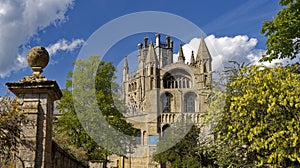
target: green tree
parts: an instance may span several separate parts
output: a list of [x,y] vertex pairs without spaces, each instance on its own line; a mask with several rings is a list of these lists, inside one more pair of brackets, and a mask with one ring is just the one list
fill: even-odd
[[[200,130],[198,126],[193,125],[185,136],[177,144],[173,146],[173,139],[177,139],[179,137],[173,137],[185,132],[184,130],[171,128],[177,126],[171,125],[173,126],[167,129],[172,129],[171,132],[163,133],[165,134],[160,140],[157,145],[157,152],[154,156],[154,160],[158,162],[163,165],[170,165],[175,168],[194,168],[205,167],[209,166],[213,167],[213,161],[208,157],[206,152],[201,146],[201,141],[199,140]],[[161,152],[166,146],[169,147],[171,142],[172,147],[165,151]],[[164,139],[165,135],[168,138]],[[190,127],[185,127],[188,128]]]
[[18,147],[21,145],[26,145],[24,144],[30,145],[25,141],[21,140],[22,136],[23,136],[23,132],[21,128],[21,124],[27,124],[26,119],[26,118],[18,107],[17,101],[13,97],[3,96],[4,97],[0,97],[0,144],[1,148],[0,153],[0,167],[5,167],[5,165],[12,163],[12,162],[14,158],[18,158],[17,151],[18,153]]
[[219,112],[219,121],[215,129],[216,139],[213,147],[217,161],[220,166],[248,167],[264,166],[283,167],[300,167],[300,153],[299,149],[300,145],[299,137],[300,131],[300,122],[299,118],[300,104],[300,75],[296,72],[298,65],[283,67],[278,65],[273,68],[262,66],[244,66],[241,68],[234,68],[230,71],[233,72],[228,81],[227,94],[225,101],[225,106]]
[[[103,162],[107,162],[107,155],[111,155],[111,152],[104,149],[108,146],[100,146],[93,138],[105,139],[106,145],[113,145],[113,143],[118,143],[120,149],[116,149],[116,154],[126,154],[126,147],[129,148],[128,139],[122,139],[122,137],[117,135],[113,136],[108,134],[111,132],[106,132],[107,136],[103,136],[104,128],[100,138],[99,131],[104,127],[101,122],[105,120],[115,129],[127,135],[132,136],[136,134],[136,129],[132,128],[132,124],[126,122],[120,110],[126,110],[119,98],[118,90],[118,86],[114,81],[115,77],[114,74],[116,70],[110,61],[107,63],[100,61],[98,56],[91,56],[86,60],[77,60],[73,65],[77,67],[74,72],[69,72],[66,84],[66,88],[62,90],[63,96],[56,108],[62,113],[62,115],[55,124],[55,137],[59,143],[84,160],[99,160]],[[77,80],[77,86],[82,87],[84,90],[76,90],[80,97],[74,97],[74,86],[72,82],[74,75],[81,80]],[[89,113],[82,113],[84,107],[89,110]],[[89,100],[93,98],[92,94],[96,94],[96,100]],[[98,108],[103,113],[100,113],[93,108]],[[93,131],[86,132],[87,127]],[[76,108],[74,103],[76,100],[78,104]],[[93,84],[94,82],[93,88],[88,84]],[[91,103],[89,104],[83,103],[87,101]],[[91,76],[95,74],[95,78]],[[86,123],[88,125],[81,125]]]
[[297,54],[299,54],[300,48],[300,10],[300,0],[280,0],[280,4],[285,7],[280,10],[275,18],[271,21],[266,21],[262,27],[261,32],[268,38],[266,43],[267,45],[267,49],[266,54],[262,57],[261,61],[271,61],[278,58],[280,59],[284,58],[288,58],[292,59],[296,58]]

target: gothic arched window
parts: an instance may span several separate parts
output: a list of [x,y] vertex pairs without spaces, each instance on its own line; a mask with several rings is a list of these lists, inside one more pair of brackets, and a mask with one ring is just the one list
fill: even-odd
[[165,131],[171,126],[168,124],[167,124],[163,126],[162,129],[162,134],[160,135],[164,136],[165,135]]
[[141,135],[142,133],[140,129],[137,131],[136,140],[136,145],[141,145],[142,143]]
[[161,98],[162,108],[162,112],[171,112],[172,105],[173,99],[173,97],[171,93],[166,93],[162,95]]
[[163,84],[164,88],[170,89],[177,88],[191,88],[191,75],[187,72],[183,70],[177,70],[175,69],[173,73],[171,72],[166,74],[163,79]]
[[196,94],[191,92],[186,94],[185,94],[184,98],[185,104],[185,112],[195,112],[195,104]]

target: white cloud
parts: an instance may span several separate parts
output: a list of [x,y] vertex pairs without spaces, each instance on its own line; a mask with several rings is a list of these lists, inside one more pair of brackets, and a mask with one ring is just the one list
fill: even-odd
[[35,35],[39,31],[52,24],[56,25],[66,19],[65,13],[73,3],[74,0],[52,0],[48,1],[42,0],[1,0],[0,7],[0,73],[0,77],[4,77],[9,75],[11,71],[15,71],[27,66],[27,63],[24,62],[26,53],[19,53],[19,49],[25,48],[24,52],[28,50],[24,47],[31,37]]
[[[213,62],[212,63],[214,70],[223,70],[219,68],[223,68],[228,65],[228,61],[232,61],[233,60],[239,62],[244,62],[248,63],[255,64],[264,52],[263,50],[255,48],[257,44],[258,40],[254,38],[250,38],[246,35],[240,35],[233,37],[224,37],[216,38],[215,36],[211,35],[206,38],[206,42],[209,49],[213,58]],[[249,59],[251,55],[253,59]]]
[[[210,52],[212,57],[212,64],[213,70],[221,71],[224,67],[228,66],[228,62],[233,60],[239,62],[239,63],[243,62],[253,64],[261,64],[257,62],[265,52],[265,51],[261,49],[257,49],[256,46],[258,41],[254,38],[250,38],[246,35],[238,35],[234,37],[220,37],[218,38],[213,35],[205,37],[205,41]],[[191,52],[193,49],[195,57],[196,57],[200,41],[200,38],[194,38],[188,43],[183,46],[184,54],[186,58],[186,62],[190,62]],[[271,66],[277,63],[282,63],[288,60],[282,59],[284,60],[275,60],[270,63],[267,62],[261,63],[267,66]],[[174,55],[174,61],[177,61],[178,53]]]
[[83,45],[84,44],[84,40],[82,39],[77,39],[73,40],[70,42],[64,39],[62,39],[53,44],[51,44],[47,47],[46,48],[50,56],[52,56],[56,54],[59,50],[63,51],[67,51],[68,52],[72,51],[77,48]]
[[[292,60],[287,58],[283,59],[276,59],[271,62],[264,62],[260,63],[259,60],[265,52],[265,50],[257,49],[256,46],[258,41],[254,38],[250,38],[246,35],[238,35],[234,37],[220,37],[218,38],[213,35],[205,37],[205,41],[210,52],[212,57],[212,64],[213,70],[222,71],[224,67],[228,66],[230,61],[236,61],[240,63],[244,62],[257,65],[260,64],[267,66],[274,66],[274,64],[279,63],[283,64],[283,65],[295,63],[300,60],[299,55],[296,59]],[[183,51],[186,58],[186,62],[190,62],[191,52],[193,50],[196,59],[196,57],[200,41],[200,38],[194,38],[188,43],[183,46]],[[178,53],[174,55],[174,62],[176,62],[178,57]]]

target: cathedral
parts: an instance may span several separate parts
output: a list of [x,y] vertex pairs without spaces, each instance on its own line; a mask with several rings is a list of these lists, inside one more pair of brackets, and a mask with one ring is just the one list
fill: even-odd
[[[125,57],[124,61],[122,81],[122,97],[129,111],[126,117],[127,121],[131,122],[139,131],[137,138],[137,144],[133,153],[128,157],[126,167],[139,168],[144,168],[161,167],[151,159],[156,150],[156,144],[163,135],[164,131],[168,129],[179,118],[185,118],[189,117],[194,124],[200,124],[202,120],[201,115],[207,111],[207,104],[206,100],[209,93],[212,79],[212,69],[211,65],[212,59],[209,51],[203,37],[201,38],[198,50],[195,56],[193,51],[190,53],[183,53],[182,44],[180,44],[178,52],[178,59],[174,61],[174,52],[173,54],[174,43],[168,35],[164,43],[161,40],[160,34],[156,34],[155,42],[149,41],[146,36],[143,43],[138,44],[138,69],[133,73],[129,73],[129,67],[127,58]],[[185,54],[191,54],[190,60],[186,60]]]

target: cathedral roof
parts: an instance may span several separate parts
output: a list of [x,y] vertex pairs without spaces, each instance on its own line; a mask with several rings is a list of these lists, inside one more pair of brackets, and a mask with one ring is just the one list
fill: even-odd
[[191,54],[190,65],[194,65],[195,63],[194,52],[193,50]]
[[204,38],[202,37],[200,41],[200,42],[199,46],[196,60],[197,62],[202,60],[207,59],[211,60],[211,56],[206,44]]
[[155,62],[153,63],[158,63],[157,56],[154,50],[154,46],[152,41],[151,41],[149,46],[147,55],[146,60],[145,64],[146,62],[146,64],[148,63]]
[[181,43],[180,46],[179,51],[178,62],[180,62],[184,63],[185,59],[183,52],[182,45]]
[[124,68],[128,67],[128,63],[127,56],[125,56],[124,61]]

